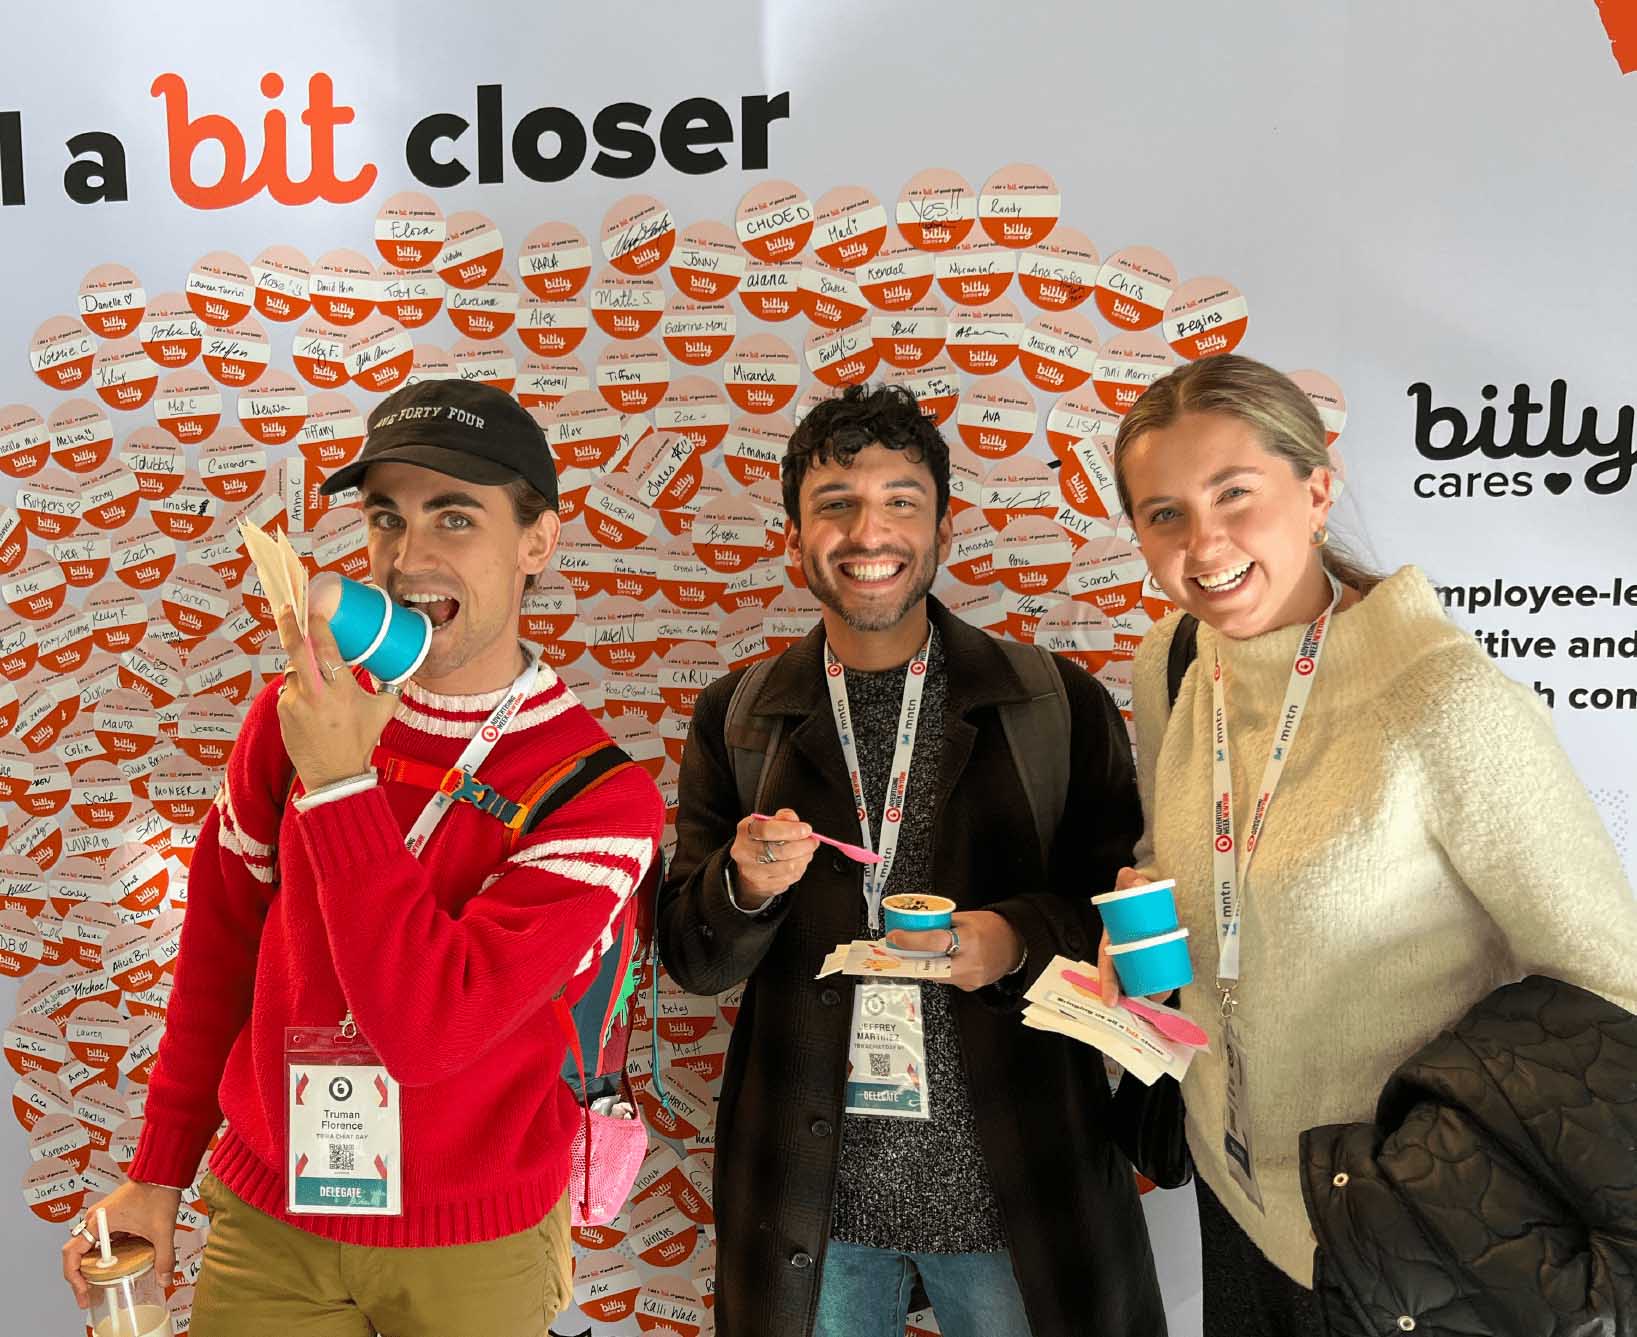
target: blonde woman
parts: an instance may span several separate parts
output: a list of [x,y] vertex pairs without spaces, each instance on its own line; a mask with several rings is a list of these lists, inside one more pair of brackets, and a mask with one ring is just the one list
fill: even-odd
[[[1181,1003],[1209,1032],[1213,1048],[1196,1059],[1183,1086],[1203,1236],[1206,1334],[1319,1333],[1312,1288],[1314,1245],[1298,1179],[1298,1137],[1311,1126],[1370,1119],[1385,1080],[1403,1060],[1497,987],[1532,972],[1578,984],[1630,1009],[1637,1000],[1637,905],[1610,840],[1531,691],[1507,679],[1446,615],[1426,578],[1413,566],[1379,578],[1345,557],[1328,533],[1334,486],[1321,421],[1300,388],[1273,369],[1231,354],[1194,363],[1153,384],[1120,425],[1115,462],[1121,497],[1154,577],[1179,608],[1151,631],[1136,657],[1134,702],[1145,834],[1123,883],[1174,876],[1180,921],[1189,931],[1196,978]],[[1172,706],[1168,699],[1168,658],[1183,613],[1198,619],[1196,652]],[[1115,985],[1104,954],[1105,989]]]

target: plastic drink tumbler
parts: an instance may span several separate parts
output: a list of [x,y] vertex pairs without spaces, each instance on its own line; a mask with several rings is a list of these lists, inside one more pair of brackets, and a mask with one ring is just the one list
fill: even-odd
[[152,1243],[136,1236],[116,1236],[110,1243],[110,1258],[106,1261],[94,1250],[83,1258],[80,1269],[91,1290],[90,1321],[93,1337],[171,1337],[170,1315],[154,1269],[155,1253]]
[[385,685],[396,685],[417,671],[429,649],[433,631],[431,621],[423,612],[394,603],[380,587],[351,580],[331,572],[322,572],[309,584],[308,607],[328,621],[343,658],[349,666],[361,664]]

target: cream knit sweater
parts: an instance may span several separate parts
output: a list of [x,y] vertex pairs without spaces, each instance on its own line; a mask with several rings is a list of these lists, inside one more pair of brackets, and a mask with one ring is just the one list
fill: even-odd
[[1637,1011],[1637,901],[1592,803],[1555,739],[1548,713],[1527,688],[1511,681],[1447,618],[1424,575],[1406,566],[1333,621],[1309,704],[1247,880],[1237,1018],[1246,1052],[1254,1158],[1266,1211],[1260,1214],[1230,1178],[1222,1147],[1224,1080],[1214,982],[1217,953],[1209,816],[1212,781],[1210,668],[1219,649],[1226,680],[1236,827],[1241,839],[1255,800],[1302,626],[1236,642],[1200,625],[1197,659],[1183,681],[1173,714],[1167,703],[1167,656],[1178,614],[1156,624],[1136,655],[1134,702],[1145,831],[1136,862],[1154,875],[1176,878],[1180,923],[1189,929],[1195,977],[1181,1004],[1211,1035],[1213,1052],[1197,1056],[1184,1084],[1189,1142],[1200,1174],[1267,1256],[1296,1280],[1311,1286],[1313,1244],[1297,1174],[1298,1135],[1316,1124],[1371,1120],[1381,1087],[1400,1063],[1497,986],[1533,972],[1571,981]]

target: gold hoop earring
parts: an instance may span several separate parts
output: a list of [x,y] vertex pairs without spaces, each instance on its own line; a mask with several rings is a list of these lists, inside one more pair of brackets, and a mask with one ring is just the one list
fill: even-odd
[[1312,543],[1313,547],[1323,547],[1329,542],[1328,526],[1322,526],[1313,534]]

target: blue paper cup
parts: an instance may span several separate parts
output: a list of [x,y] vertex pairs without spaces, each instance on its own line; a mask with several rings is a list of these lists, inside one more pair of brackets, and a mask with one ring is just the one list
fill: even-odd
[[1182,929],[1122,944],[1112,944],[1106,949],[1114,963],[1123,993],[1137,997],[1166,994],[1193,981],[1193,972],[1188,950],[1188,929]]
[[931,894],[913,893],[900,893],[884,898],[885,929],[917,931],[933,929],[947,929],[951,927],[955,903],[948,898]]
[[324,572],[310,586],[310,599],[320,612],[334,598],[334,609],[327,618],[343,658],[348,665],[361,664],[385,685],[394,685],[415,673],[429,649],[433,630],[429,619],[419,611],[393,603],[381,588]]
[[1172,932],[1178,927],[1174,897],[1175,879],[1167,879],[1092,897],[1091,902],[1099,911],[1112,943],[1121,944]]

